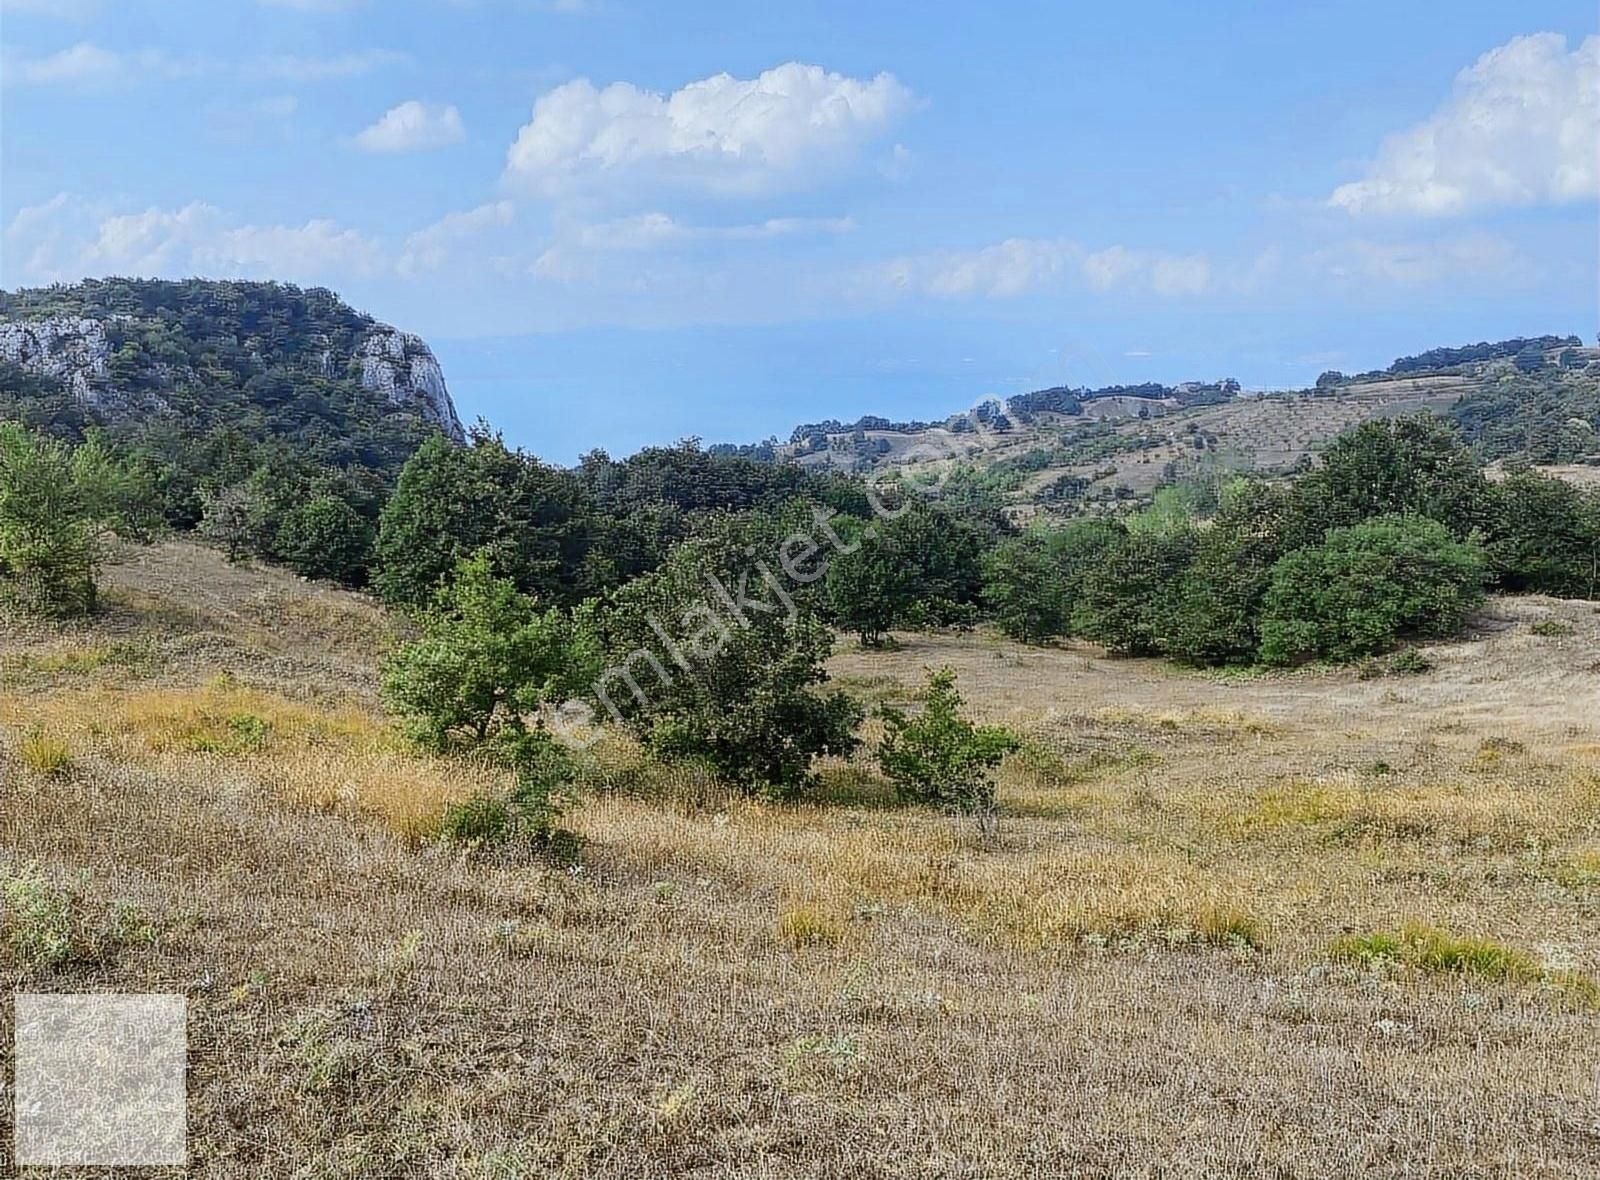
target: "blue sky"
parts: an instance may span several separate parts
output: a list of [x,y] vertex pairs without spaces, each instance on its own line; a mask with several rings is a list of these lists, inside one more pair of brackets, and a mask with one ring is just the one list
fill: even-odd
[[1365,369],[1431,346],[1536,332],[1595,333],[1600,52],[1592,3],[998,3],[646,3],[642,0],[0,0],[0,286],[16,287],[103,273],[264,277],[331,286],[372,315],[425,335],[439,354],[464,417],[485,416],[527,448],[564,463],[597,444],[619,453],[688,435],[748,441],[823,417],[938,417],[988,396],[1050,385],[1236,376],[1251,388],[1306,384],[1325,368]]

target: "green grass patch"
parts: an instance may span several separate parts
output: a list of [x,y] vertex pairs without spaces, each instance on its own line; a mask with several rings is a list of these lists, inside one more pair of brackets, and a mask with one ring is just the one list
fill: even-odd
[[1419,924],[1407,924],[1397,933],[1379,932],[1341,937],[1332,944],[1328,953],[1334,959],[1375,968],[1410,968],[1424,973],[1466,975],[1507,982],[1538,982],[1553,978],[1534,957],[1518,949],[1483,938],[1458,936],[1437,928]]

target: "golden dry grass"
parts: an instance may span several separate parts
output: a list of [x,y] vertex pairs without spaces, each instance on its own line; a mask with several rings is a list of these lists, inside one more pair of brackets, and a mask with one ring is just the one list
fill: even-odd
[[[212,555],[168,545],[113,573],[112,610],[83,628],[0,628],[0,881],[9,903],[0,933],[0,980],[28,990],[179,990],[191,998],[193,1174],[207,1176],[1466,1176],[1600,1176],[1600,987],[1600,617],[1589,604],[1501,601],[1469,642],[1429,650],[1435,673],[1367,682],[1345,672],[1215,678],[1077,649],[1027,650],[983,636],[907,636],[893,653],[840,648],[840,681],[877,700],[911,694],[927,665],[954,664],[974,710],[1027,736],[1001,773],[999,837],[896,804],[866,757],[826,765],[818,799],[793,807],[731,798],[699,774],[652,767],[628,741],[607,739],[586,760],[584,800],[566,822],[587,841],[578,867],[454,850],[427,838],[446,803],[501,787],[490,772],[417,755],[396,740],[375,706],[374,666],[389,626],[366,602],[265,571],[217,571]],[[16,744],[35,731],[70,747],[67,774],[26,767]],[[1556,638],[1531,632],[1547,616],[1572,627]],[[275,627],[254,614],[267,599],[285,607]]]

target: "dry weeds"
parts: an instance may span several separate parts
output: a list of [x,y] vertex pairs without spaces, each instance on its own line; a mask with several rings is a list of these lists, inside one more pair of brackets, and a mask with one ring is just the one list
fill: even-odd
[[[941,816],[898,808],[866,758],[825,767],[823,800],[793,807],[731,799],[696,775],[653,768],[625,741],[603,743],[585,770],[586,799],[568,821],[588,842],[576,869],[454,851],[426,837],[447,802],[497,787],[491,773],[416,756],[397,742],[374,707],[373,670],[389,626],[367,602],[266,571],[237,571],[188,546],[161,546],[116,572],[110,612],[86,628],[41,630],[0,622],[0,881],[6,900],[0,978],[19,990],[179,990],[191,997],[193,1174],[208,1176],[1278,1176],[1600,1176],[1600,994],[1600,616],[1590,604],[1506,600],[1467,643],[1429,649],[1436,671],[1396,682],[1331,673],[1216,678],[1074,649],[1026,650],[985,637],[904,636],[897,652],[840,651],[844,681],[879,700],[912,691],[926,665],[955,664],[971,703],[1029,738],[1003,769],[1001,835],[992,843]],[[71,759],[51,774],[21,755],[30,732],[66,745]],[[1543,617],[1573,628],[1555,640],[1531,632]]]

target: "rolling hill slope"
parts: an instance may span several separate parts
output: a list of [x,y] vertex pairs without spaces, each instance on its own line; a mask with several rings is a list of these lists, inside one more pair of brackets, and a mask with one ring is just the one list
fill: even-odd
[[1286,474],[1306,466],[1331,439],[1366,420],[1425,411],[1453,417],[1488,459],[1524,458],[1532,462],[1580,466],[1600,460],[1600,349],[1582,348],[1575,338],[1548,337],[1426,353],[1397,360],[1389,369],[1351,377],[1326,373],[1314,389],[1245,393],[1234,383],[1094,391],[1048,390],[986,405],[938,423],[894,423],[868,417],[851,426],[834,423],[800,427],[779,454],[804,466],[879,473],[897,469],[914,481],[949,476],[952,470],[1003,496],[1018,511],[1069,510],[1148,497],[1161,483],[1202,471]]

